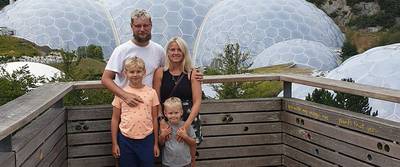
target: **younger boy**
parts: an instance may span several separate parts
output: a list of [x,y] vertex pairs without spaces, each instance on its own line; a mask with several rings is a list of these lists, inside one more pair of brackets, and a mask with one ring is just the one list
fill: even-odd
[[[181,100],[176,97],[170,97],[163,103],[164,107],[164,116],[168,119],[167,126],[160,128],[159,143],[165,147],[162,151],[162,167],[190,167],[192,159],[191,157],[190,148],[196,146],[195,135],[194,129],[190,126],[186,133],[178,129],[183,126],[184,122],[181,119],[183,113],[182,104]],[[177,136],[181,137],[184,142],[178,142],[176,138]]]
[[143,84],[143,79],[146,73],[144,61],[137,57],[126,58],[124,62],[124,74],[129,81],[128,85],[123,88],[124,91],[137,94],[144,101],[133,107],[124,102],[124,101],[116,95],[112,103],[113,109],[111,124],[112,146],[112,153],[115,158],[119,158],[119,166],[124,167],[132,166],[139,167],[150,167],[154,166],[154,157],[159,157],[158,136],[158,124],[157,120],[159,100],[156,92],[154,89]]

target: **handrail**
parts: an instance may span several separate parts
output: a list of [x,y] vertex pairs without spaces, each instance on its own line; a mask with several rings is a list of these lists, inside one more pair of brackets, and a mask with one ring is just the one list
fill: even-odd
[[[0,107],[0,141],[27,124],[60,100],[68,93],[75,89],[93,89],[104,88],[100,81],[75,81],[77,82],[60,83],[46,84]],[[393,102],[400,103],[400,90],[391,89],[346,82],[330,79],[293,74],[241,74],[237,75],[225,75],[205,76],[203,82],[204,83],[218,83],[231,82],[254,81],[283,81],[289,83],[295,83],[332,90],[379,99]]]

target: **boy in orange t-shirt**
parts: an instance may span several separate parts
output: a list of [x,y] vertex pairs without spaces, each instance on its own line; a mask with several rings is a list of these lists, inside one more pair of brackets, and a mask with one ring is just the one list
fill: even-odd
[[136,56],[131,58],[127,58],[124,62],[124,73],[129,81],[129,84],[123,88],[126,92],[133,92],[142,98],[143,102],[134,107],[132,107],[125,103],[122,99],[117,96],[116,95],[112,103],[113,107],[113,112],[111,122],[112,146],[112,153],[115,158],[119,158],[119,165],[122,167],[130,166],[145,167],[150,167],[154,166],[154,157],[159,157],[158,136],[158,123],[157,121],[159,100],[156,91],[152,88],[147,86],[142,83],[144,77],[146,73],[144,61]]

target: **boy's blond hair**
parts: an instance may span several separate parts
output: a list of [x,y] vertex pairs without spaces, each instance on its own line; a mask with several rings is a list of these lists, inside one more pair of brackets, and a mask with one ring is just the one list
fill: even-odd
[[130,57],[124,60],[124,70],[127,70],[135,68],[139,69],[144,71],[145,69],[145,65],[144,61],[140,58],[136,56],[132,57]]
[[183,112],[182,104],[181,100],[177,97],[172,97],[168,98],[163,104],[165,109],[167,107],[172,109],[176,109],[180,111],[181,112]]

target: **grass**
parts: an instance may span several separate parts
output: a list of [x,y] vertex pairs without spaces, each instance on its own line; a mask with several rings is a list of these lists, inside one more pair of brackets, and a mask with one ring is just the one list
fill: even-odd
[[34,45],[34,44],[22,39],[10,36],[0,36],[0,56],[4,56],[6,58],[16,57],[27,56],[39,56],[41,51],[37,48],[39,46]]
[[[73,71],[74,80],[96,80],[100,79],[101,76],[106,65],[106,63],[96,59],[88,58],[82,58],[78,65],[73,65]],[[49,64],[52,66],[63,71],[62,63],[57,63],[59,64]]]

